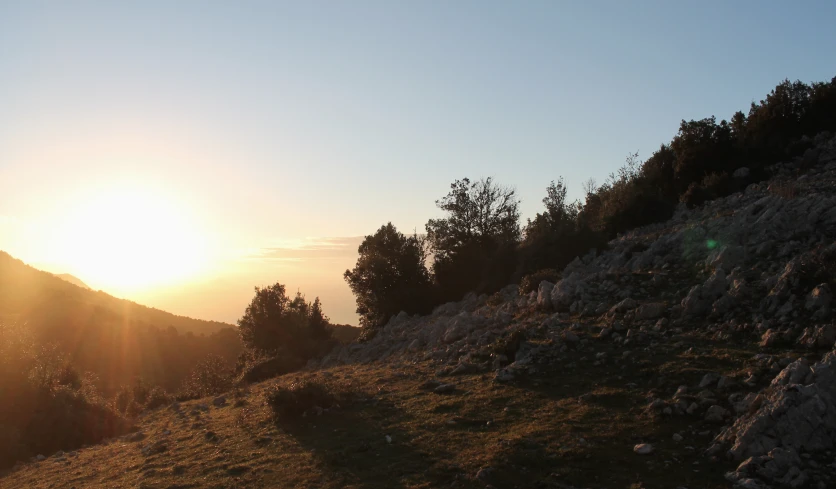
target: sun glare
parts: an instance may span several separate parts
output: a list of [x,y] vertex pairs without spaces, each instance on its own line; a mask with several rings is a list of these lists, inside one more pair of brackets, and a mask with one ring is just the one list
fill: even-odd
[[207,241],[199,233],[192,217],[186,211],[185,206],[155,188],[129,187],[114,187],[85,196],[63,214],[64,218],[56,245],[65,261],[88,281],[114,291],[127,292],[158,285],[166,285],[185,280],[198,274],[207,263]]

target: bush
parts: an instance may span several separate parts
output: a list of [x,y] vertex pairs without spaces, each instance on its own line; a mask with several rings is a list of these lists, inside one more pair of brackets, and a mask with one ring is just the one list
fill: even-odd
[[337,398],[325,384],[307,380],[292,383],[289,387],[273,386],[266,394],[266,401],[277,418],[281,419],[296,418],[308,411],[316,408],[327,409],[337,404]]
[[71,450],[85,444],[91,444],[126,431],[129,427],[128,422],[101,399],[92,383],[93,377],[89,375],[83,376],[52,348],[38,348],[26,326],[0,323],[0,401],[0,451],[0,467],[10,466],[15,462],[40,453],[48,454],[58,450]]
[[271,358],[253,359],[246,362],[246,364],[240,367],[240,372],[239,382],[253,383],[269,379],[295,371],[302,367],[304,363],[300,358],[285,352],[283,352],[277,356]]
[[158,386],[151,389],[145,403],[144,408],[149,410],[168,405],[172,403],[174,398],[170,395],[162,388]]
[[184,382],[177,396],[179,400],[193,399],[221,394],[229,390],[233,384],[232,371],[221,357],[214,355],[209,355],[201,362],[194,369]]
[[826,283],[830,286],[832,290],[836,290],[836,244],[826,247],[820,247],[802,255],[799,272],[799,293],[806,294],[819,284]]
[[714,173],[707,176],[698,184],[693,182],[679,199],[689,207],[693,207],[704,203],[730,194],[735,190],[734,183],[727,173]]
[[520,291],[523,295],[539,289],[539,284],[545,280],[555,284],[561,279],[561,273],[555,269],[542,269],[538,271],[527,275],[523,277],[520,283]]

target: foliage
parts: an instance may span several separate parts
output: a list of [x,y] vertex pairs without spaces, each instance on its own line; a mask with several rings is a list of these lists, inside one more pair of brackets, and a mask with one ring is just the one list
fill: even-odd
[[712,173],[704,178],[699,184],[695,183],[690,184],[687,191],[681,196],[680,200],[689,207],[693,207],[728,194],[733,187],[734,183],[727,173],[720,174]]
[[302,359],[291,352],[284,350],[271,357],[257,357],[249,355],[242,355],[236,368],[237,378],[239,382],[253,383],[258,382],[289,373],[299,369],[305,364]]
[[[524,276],[538,270],[550,269],[559,270],[579,255],[598,244],[601,238],[580,219],[580,204],[576,202],[570,203],[566,202],[567,189],[562,177],[556,182],[552,181],[546,190],[547,196],[542,200],[546,211],[537,214],[533,220],[529,220],[524,230],[524,238],[519,247],[519,261],[516,273],[517,277]],[[524,290],[530,287],[536,288],[539,284],[539,280],[535,283],[524,283]]]
[[0,403],[0,468],[39,453],[50,453],[59,449],[70,450],[117,434],[129,428],[127,422],[106,404],[91,383],[92,376],[79,374],[54,345],[40,346],[27,325],[0,322],[0,397],[4,402]]
[[296,356],[304,360],[320,354],[332,346],[331,333],[328,327],[328,319],[323,313],[319,297],[312,303],[306,301],[304,296],[299,291],[293,299],[287,297],[285,286],[279,283],[267,287],[255,287],[255,296],[238,322],[241,339],[246,347],[260,355],[273,356],[282,351],[291,351]]
[[467,178],[454,181],[448,194],[435,204],[447,214],[445,218],[430,219],[426,225],[427,241],[433,258],[432,271],[439,293],[439,301],[458,299],[468,291],[491,292],[508,283],[515,267],[515,249],[521,237],[519,221],[519,201],[513,188],[495,184],[491,177],[472,182]]
[[337,324],[335,325],[331,325],[331,332],[333,339],[342,344],[347,344],[355,342],[358,338],[361,332],[361,328],[346,324]]
[[412,314],[427,312],[431,304],[431,286],[429,274],[425,264],[426,258],[424,243],[417,235],[406,236],[398,231],[390,222],[378,229],[375,234],[367,236],[358,248],[359,257],[353,269],[345,271],[344,277],[355,296],[361,325],[367,329],[373,329],[383,325],[393,316],[402,311]]
[[265,395],[267,403],[277,418],[281,419],[296,418],[315,408],[326,409],[337,404],[337,398],[325,384],[308,380],[304,380],[293,383],[287,387],[277,385],[268,390]]
[[214,355],[209,355],[197,365],[184,382],[178,394],[178,399],[192,399],[220,394],[230,389],[233,385],[232,372],[223,359]]

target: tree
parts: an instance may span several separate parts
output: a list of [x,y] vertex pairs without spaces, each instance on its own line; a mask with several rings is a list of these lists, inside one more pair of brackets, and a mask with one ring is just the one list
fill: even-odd
[[312,305],[299,291],[293,299],[287,296],[285,286],[279,283],[263,288],[255,287],[255,296],[247,308],[243,317],[238,321],[239,331],[242,341],[247,348],[259,354],[275,355],[283,350],[304,358],[309,358],[325,348],[330,339],[330,333],[327,328],[328,319],[322,312],[321,304],[318,297]]
[[426,256],[423,241],[416,235],[408,237],[398,231],[391,222],[383,226],[373,235],[367,236],[358,248],[359,257],[354,268],[345,272],[344,277],[355,296],[361,324],[364,328],[373,329],[383,325],[392,316],[402,311],[409,313],[425,313],[431,305],[431,286],[429,274],[425,264]]
[[[524,237],[519,250],[519,265],[515,274],[516,278],[522,278],[529,274],[547,269],[551,271],[562,268],[577,256],[591,247],[596,237],[582,221],[579,214],[581,207],[579,202],[566,203],[567,189],[562,177],[556,181],[552,181],[546,190],[546,197],[542,200],[546,211],[537,214],[533,220],[529,220],[525,228]],[[595,187],[592,180],[585,183],[588,199]]]
[[467,178],[452,183],[450,192],[435,204],[447,213],[447,218],[429,220],[426,226],[428,243],[433,256],[433,274],[443,299],[457,299],[466,292],[475,290],[488,292],[506,284],[515,269],[515,252],[521,236],[519,221],[519,201],[513,188],[497,185],[490,177],[473,183]]

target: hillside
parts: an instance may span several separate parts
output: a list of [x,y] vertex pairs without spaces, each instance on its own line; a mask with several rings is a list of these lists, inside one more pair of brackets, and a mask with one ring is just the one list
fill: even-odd
[[57,350],[82,373],[89,371],[97,377],[96,386],[109,395],[123,385],[131,385],[137,377],[152,385],[159,385],[172,392],[177,391],[190,371],[208,355],[218,355],[231,367],[243,349],[236,328],[228,324],[179,316],[111,296],[103,292],[86,289],[51,274],[31,267],[5,253],[0,252],[0,318],[7,324],[25,324],[38,345],[57,345]]
[[[341,345],[303,371],[233,391],[227,396],[173,405],[146,413],[137,420],[137,433],[75,452],[24,464],[0,480],[11,487],[272,487],[647,488],[824,488],[836,486],[836,386],[832,289],[836,284],[836,137],[821,135],[813,154],[769,167],[770,179],[692,209],[680,206],[670,220],[631,231],[568,265],[556,283],[543,282],[530,294],[511,284],[492,296],[469,294],[464,300],[439,306],[428,316],[395,316],[368,343]],[[311,383],[327,393],[303,400],[304,417],[275,416],[268,405],[277,386],[298,391]]]
[[116,298],[101,291],[93,291],[77,278],[69,274],[55,275],[41,271],[29,266],[5,253],[0,250],[0,316],[15,317],[25,320],[42,319],[39,310],[45,304],[72,303],[71,311],[64,311],[66,316],[76,316],[75,311],[94,309],[111,316],[122,324],[129,323],[138,327],[153,326],[160,328],[175,327],[180,333],[209,334],[234,326],[223,322],[202,320],[176,315],[157,309],[140,305],[128,300]]
[[72,284],[82,288],[90,290],[91,288],[78,278],[70,274],[56,274],[55,276]]

